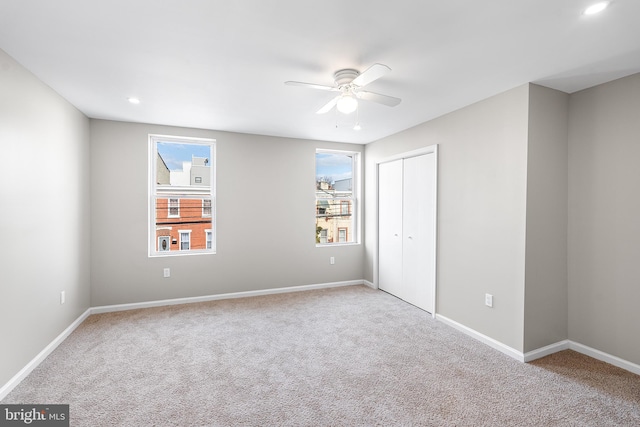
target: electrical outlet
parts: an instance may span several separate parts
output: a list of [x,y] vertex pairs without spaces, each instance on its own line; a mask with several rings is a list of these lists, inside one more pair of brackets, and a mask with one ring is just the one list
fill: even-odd
[[493,295],[489,294],[485,294],[485,305],[489,307],[493,307]]
[[330,257],[330,264],[333,265],[335,264],[335,257]]
[[61,305],[65,303],[66,297],[65,291],[61,291],[60,294],[60,303]]
[[164,276],[164,278],[169,278],[171,274],[170,273],[170,268],[164,268],[163,272]]

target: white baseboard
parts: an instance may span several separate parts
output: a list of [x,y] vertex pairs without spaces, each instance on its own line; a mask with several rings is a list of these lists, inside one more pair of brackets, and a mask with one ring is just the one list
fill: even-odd
[[2,400],[48,356],[91,314],[91,309],[88,309],[80,316],[60,334],[37,355],[23,368],[4,385],[0,389],[0,401]]
[[523,353],[516,350],[492,338],[478,332],[468,327],[446,317],[436,313],[436,319],[460,331],[509,356],[519,361],[524,362],[524,357]]
[[365,284],[363,280],[353,280],[351,281],[346,281],[317,284],[286,287],[252,291],[247,291],[196,297],[181,298],[134,303],[100,306],[91,308],[91,314],[96,314],[121,311],[164,306],[203,302],[218,300],[241,298],[303,291],[344,286],[361,285]]
[[375,289],[377,290],[378,288],[374,283],[366,280],[363,280],[363,284],[373,289]]
[[570,340],[565,340],[525,353],[516,350],[496,340],[478,332],[468,327],[439,314],[436,314],[436,319],[460,331],[521,362],[530,362],[557,352],[569,349],[583,354],[618,367],[633,373],[640,375],[640,365],[634,363],[604,352]]
[[524,362],[529,362],[549,355],[561,351],[566,350],[570,348],[570,340],[564,340],[559,342],[528,352],[523,355]]
[[586,355],[610,364],[634,373],[640,376],[640,365],[631,362],[601,351],[573,341],[569,341],[569,349],[573,350]]

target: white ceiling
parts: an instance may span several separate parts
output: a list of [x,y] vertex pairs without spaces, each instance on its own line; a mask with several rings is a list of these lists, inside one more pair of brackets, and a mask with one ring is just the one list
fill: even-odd
[[[570,93],[640,71],[640,0],[616,0],[599,16],[583,16],[582,10],[597,0],[351,0],[305,1],[301,0],[1,0],[0,5],[0,47],[89,117],[301,138],[360,143],[371,142],[527,82],[534,82]],[[368,90],[402,98],[402,104],[393,108],[360,101],[361,132],[351,129],[355,118],[338,114],[315,115],[316,111],[332,97],[332,93],[283,85],[288,79],[332,86],[334,71],[343,68],[365,69],[376,62],[388,65],[393,71],[368,86]],[[141,105],[131,105],[126,101],[131,95],[141,98]]]

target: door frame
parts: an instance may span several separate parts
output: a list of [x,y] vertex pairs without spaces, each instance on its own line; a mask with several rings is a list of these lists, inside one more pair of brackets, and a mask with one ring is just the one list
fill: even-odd
[[379,165],[397,160],[409,158],[427,154],[435,154],[434,181],[434,199],[435,199],[433,216],[434,220],[432,225],[434,238],[433,247],[433,259],[429,261],[433,268],[433,274],[432,278],[434,283],[433,290],[433,310],[432,317],[435,318],[437,311],[437,291],[438,285],[437,276],[438,220],[438,165],[439,161],[438,156],[438,144],[434,144],[426,147],[393,155],[376,162],[375,167],[375,177],[376,189],[375,193],[376,219],[376,232],[375,236],[376,240],[373,263],[374,285],[379,290],[379,237],[380,233],[379,212],[379,192],[380,188],[379,173]]

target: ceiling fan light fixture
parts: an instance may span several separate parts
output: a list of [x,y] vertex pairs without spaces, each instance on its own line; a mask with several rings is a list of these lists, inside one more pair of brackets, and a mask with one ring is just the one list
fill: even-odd
[[358,106],[358,102],[355,97],[350,94],[341,95],[337,102],[336,106],[338,111],[344,114],[349,114],[355,111]]

